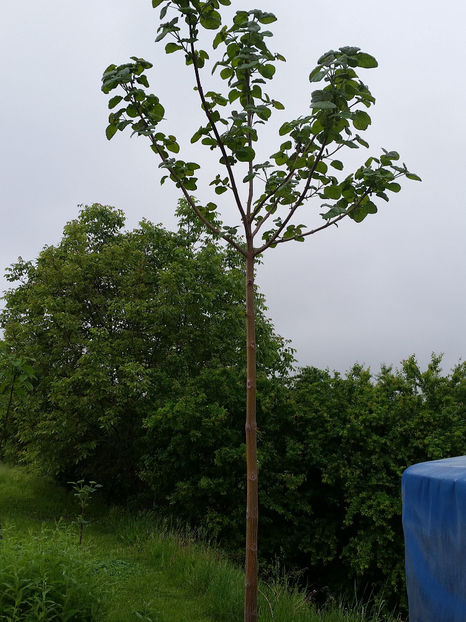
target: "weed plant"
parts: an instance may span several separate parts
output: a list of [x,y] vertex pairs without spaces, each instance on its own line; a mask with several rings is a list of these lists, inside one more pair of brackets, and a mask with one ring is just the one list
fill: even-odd
[[102,581],[88,556],[81,553],[72,541],[70,533],[62,528],[44,529],[37,534],[19,538],[6,525],[0,545],[0,620],[6,622],[34,622],[59,620],[69,622],[93,622],[102,619],[104,604],[102,596],[104,590]]

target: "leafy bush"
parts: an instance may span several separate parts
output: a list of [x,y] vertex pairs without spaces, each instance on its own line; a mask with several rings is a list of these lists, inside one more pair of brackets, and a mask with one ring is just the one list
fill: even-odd
[[[139,476],[141,454],[151,450],[147,443],[144,421],[200,373],[226,366],[238,370],[243,369],[245,356],[240,345],[245,341],[243,268],[238,257],[192,223],[180,205],[180,230],[173,234],[144,220],[134,231],[123,232],[124,218],[120,211],[96,204],[82,209],[77,220],[67,223],[61,243],[46,247],[35,262],[19,261],[8,270],[8,279],[17,286],[6,293],[6,306],[0,318],[9,351],[34,360],[35,384],[27,402],[18,405],[8,428],[11,443],[15,440],[20,459],[38,463],[63,481],[91,478],[103,483],[105,494],[120,500],[145,488]],[[266,317],[264,300],[259,295],[257,329],[259,368],[265,373],[283,373],[292,358]]]
[[301,533],[302,539],[295,543],[301,554],[300,563],[306,566],[327,567],[336,573],[339,565],[348,578],[372,585],[403,597],[404,565],[400,481],[403,470],[412,463],[449,457],[464,453],[466,433],[466,363],[458,365],[449,376],[443,376],[440,367],[441,357],[433,356],[426,371],[421,371],[414,357],[404,361],[400,370],[383,367],[375,379],[368,371],[357,365],[343,378],[337,375],[310,369],[304,370],[295,382],[293,391],[296,408],[295,429],[302,453],[293,468],[307,477],[300,490],[302,497],[308,501],[308,512],[302,512],[292,521],[294,533]]
[[[355,581],[358,590],[374,590],[397,602],[404,599],[404,563],[400,485],[401,472],[412,463],[463,454],[466,434],[466,364],[460,364],[448,377],[441,374],[439,357],[434,356],[426,371],[422,372],[413,357],[404,362],[400,370],[384,367],[376,377],[356,364],[345,376],[313,368],[303,369],[298,376],[288,382],[265,377],[260,380],[258,411],[259,431],[261,555],[272,564],[277,557],[288,568],[305,568],[308,582],[314,587],[353,593]],[[153,491],[153,504],[162,511],[206,527],[208,532],[240,557],[242,544],[242,502],[245,491],[244,472],[243,407],[241,381],[232,370],[225,369],[212,374],[201,374],[146,420],[150,450],[146,455],[142,476]]]
[[103,612],[103,589],[91,563],[70,544],[69,537],[58,529],[54,531],[44,531],[35,537],[31,535],[26,539],[12,538],[6,528],[0,547],[0,620],[12,622],[63,620],[70,622],[90,622],[100,620]]

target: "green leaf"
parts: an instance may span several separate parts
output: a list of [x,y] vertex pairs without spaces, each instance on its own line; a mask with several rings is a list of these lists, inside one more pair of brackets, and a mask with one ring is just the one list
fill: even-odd
[[197,185],[196,183],[197,179],[195,178],[187,178],[189,179],[185,179],[183,182],[184,185],[187,190],[193,191],[197,189]]
[[123,98],[122,96],[113,96],[115,97],[111,98],[108,104],[108,108],[111,109],[113,108],[121,102]]
[[324,174],[328,171],[328,167],[326,163],[322,161],[319,161],[316,166],[315,170],[320,173]]
[[353,124],[356,129],[361,130],[366,130],[371,123],[371,119],[369,115],[365,112],[361,110],[357,110],[355,114],[353,120]]
[[255,156],[255,150],[250,147],[246,146],[240,148],[234,152],[235,157],[241,162],[250,162],[254,160]]
[[228,97],[230,103],[232,103],[241,96],[241,92],[239,90],[235,90],[235,89],[231,91],[230,90]]
[[283,165],[287,163],[289,158],[286,154],[280,151],[271,156],[275,161],[278,166],[279,166]]
[[376,59],[372,56],[366,53],[361,52],[355,55],[358,62],[358,66],[364,68],[374,68],[378,66],[378,63]]
[[311,108],[316,109],[322,109],[327,110],[336,108],[336,106],[333,102],[327,101],[313,101],[315,102],[311,102]]
[[343,170],[344,166],[342,162],[338,160],[335,160],[331,162],[331,166],[338,170]]
[[400,191],[401,189],[401,185],[395,182],[391,182],[391,183],[386,184],[386,189],[396,193]]
[[317,82],[323,79],[327,73],[327,70],[322,70],[321,66],[317,66],[310,74],[309,76],[309,80],[312,84],[312,82]]
[[292,129],[292,125],[289,122],[286,122],[280,127],[279,134],[281,136],[288,134]]
[[285,108],[285,106],[280,102],[276,100],[272,100],[273,107],[278,110],[284,110]]
[[388,151],[390,152],[385,152],[385,155],[392,160],[396,160],[395,161],[400,159],[398,152],[394,151]]
[[178,153],[180,150],[180,146],[175,142],[170,142],[166,144],[166,148],[170,151],[174,153]]
[[200,131],[196,131],[191,138],[191,141],[189,141],[193,144],[196,142],[201,138],[202,134]]
[[201,15],[200,22],[203,27],[207,29],[215,30],[220,27],[221,23],[221,17],[219,13],[213,10],[205,14]]
[[149,83],[147,78],[145,75],[141,75],[136,78],[136,82],[146,87],[147,88],[149,87]]
[[258,21],[262,24],[269,24],[274,22],[278,20],[277,19],[275,15],[271,13],[262,13],[262,14],[258,19]]
[[179,45],[173,42],[169,42],[171,43],[167,43],[165,47],[165,52],[168,54],[170,54],[174,52],[182,49],[182,46]]
[[226,35],[226,27],[224,27],[217,33],[214,39],[213,44],[213,49],[217,49],[217,48],[220,44],[221,43],[225,41]]
[[411,173],[406,173],[406,177],[411,180],[419,181],[423,181],[422,180],[418,175]]
[[324,192],[325,197],[331,199],[339,199],[341,195],[341,190],[339,186],[337,185],[332,185],[325,187]]
[[388,196],[383,192],[377,192],[376,195],[377,197],[381,198],[386,201],[388,202],[389,200]]
[[221,78],[223,79],[227,79],[234,75],[234,71],[232,68],[228,67],[225,67],[220,73]]
[[115,134],[117,131],[117,126],[113,125],[108,125],[106,129],[106,136],[108,140],[112,140],[111,139]]
[[165,1],[166,0],[152,0],[152,7],[155,8],[157,7]]
[[269,64],[265,64],[267,65],[260,65],[258,68],[259,73],[265,78],[270,79],[274,76],[276,69],[273,65]]
[[219,195],[220,195],[227,191],[228,189],[227,187],[223,186],[217,186],[215,189],[215,193]]
[[356,135],[355,138],[356,142],[357,142],[361,145],[367,148],[369,147],[369,146],[368,142],[363,139],[358,135]]

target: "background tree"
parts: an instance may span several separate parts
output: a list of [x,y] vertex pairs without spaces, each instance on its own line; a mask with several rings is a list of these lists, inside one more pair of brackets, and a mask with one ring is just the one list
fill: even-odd
[[[184,206],[180,205],[180,231],[174,234],[145,221],[133,231],[123,232],[124,220],[121,211],[95,204],[82,210],[78,218],[65,226],[63,237],[58,245],[46,247],[35,262],[19,260],[8,271],[8,279],[17,286],[6,293],[1,320],[10,360],[32,358],[37,379],[27,401],[18,401],[15,408],[17,449],[25,459],[39,463],[62,480],[95,479],[102,483],[107,496],[122,500],[129,494],[148,488],[141,478],[143,458],[150,450],[147,445],[150,440],[146,422],[168,399],[184,396],[190,382],[208,369],[213,375],[219,367],[230,371],[231,376],[241,377],[245,356],[238,344],[243,335],[243,276],[238,256],[201,231]],[[265,305],[262,297],[259,301],[259,367],[265,375],[283,374],[293,358],[265,316]],[[5,398],[12,383],[11,372],[16,366],[4,366],[4,356],[0,361],[0,373],[6,370]]]
[[[394,151],[384,151],[380,157],[370,157],[354,173],[342,175],[344,165],[336,156],[342,149],[369,145],[355,131],[364,131],[372,121],[366,111],[375,101],[368,88],[358,77],[355,69],[377,67],[376,59],[356,47],[344,47],[325,53],[309,76],[311,83],[324,81],[325,86],[312,94],[309,114],[284,122],[279,133],[284,140],[267,161],[259,161],[255,150],[260,128],[270,117],[273,109],[284,109],[283,104],[266,93],[266,86],[275,74],[277,61],[283,61],[285,57],[269,50],[266,42],[272,33],[262,28],[277,20],[273,14],[259,10],[237,11],[230,26],[222,25],[221,6],[230,6],[231,0],[151,0],[154,7],[161,6],[158,41],[171,38],[164,48],[167,54],[180,51],[193,70],[193,77],[206,123],[195,131],[191,139],[219,152],[221,169],[210,182],[218,196],[228,191],[238,216],[234,224],[219,224],[219,208],[215,202],[198,205],[190,194],[197,189],[199,164],[172,157],[181,150],[176,137],[159,130],[158,126],[164,119],[165,111],[157,96],[146,91],[150,84],[144,72],[153,65],[134,56],[131,63],[109,66],[103,76],[103,90],[106,94],[119,87],[123,92],[110,98],[109,106],[112,110],[106,132],[109,139],[128,126],[138,135],[147,137],[166,174],[179,188],[190,207],[207,229],[225,240],[244,259],[246,288],[247,366],[246,433],[247,473],[245,622],[257,620],[257,569],[258,486],[256,400],[256,348],[254,306],[254,263],[267,249],[292,240],[300,241],[347,218],[358,222],[377,210],[373,197],[388,201],[387,191],[398,192],[400,187],[396,180],[399,176],[420,179],[398,163],[399,155]],[[205,87],[205,67],[210,55],[201,46],[200,32],[204,29],[214,31],[213,48],[222,50],[212,67],[228,85],[224,93]],[[317,226],[299,208],[312,198],[321,207],[324,223]],[[244,237],[241,242],[236,236],[240,227]]]

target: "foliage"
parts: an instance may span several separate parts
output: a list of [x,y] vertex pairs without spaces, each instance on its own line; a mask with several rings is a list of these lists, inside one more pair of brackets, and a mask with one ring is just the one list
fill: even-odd
[[103,586],[96,577],[95,566],[82,555],[78,554],[59,529],[44,530],[38,535],[30,535],[26,539],[17,537],[7,532],[0,545],[0,620],[7,622],[66,620],[70,622],[92,622],[102,619],[103,607],[102,594]]
[[[122,232],[124,220],[120,211],[94,204],[82,210],[78,219],[67,224],[59,245],[46,247],[35,262],[20,260],[9,269],[8,278],[18,285],[5,294],[6,306],[1,317],[6,342],[13,355],[33,358],[37,380],[26,404],[17,404],[16,444],[23,459],[36,461],[66,481],[84,478],[100,481],[108,495],[122,499],[143,489],[139,475],[140,457],[149,450],[144,422],[171,397],[184,392],[191,379],[219,368],[230,369],[232,375],[241,378],[245,356],[238,344],[245,341],[243,302],[244,298],[243,271],[236,256],[210,236],[203,235],[182,204],[180,208],[180,231],[172,234],[144,220],[135,231]],[[258,365],[264,373],[271,375],[285,372],[291,361],[291,355],[266,318],[264,300],[258,297]]]
[[[259,460],[263,494],[260,499],[261,549],[271,564],[277,557],[288,568],[307,569],[306,578],[315,589],[346,590],[352,594],[355,581],[359,590],[371,589],[394,602],[404,600],[404,562],[400,486],[401,473],[409,464],[463,454],[466,434],[466,364],[459,364],[449,376],[441,374],[440,357],[434,356],[426,371],[421,371],[413,356],[404,362],[398,371],[384,366],[376,377],[357,364],[345,376],[307,367],[290,381],[262,378],[259,385]],[[143,474],[154,492],[154,502],[160,510],[207,527],[207,532],[236,554],[241,546],[242,515],[238,503],[244,493],[242,427],[242,387],[223,371],[210,377],[200,375],[189,387],[189,396],[174,396],[147,421],[153,451],[146,456]]]
[[[383,149],[381,156],[370,156],[354,173],[343,175],[344,164],[335,156],[342,150],[369,146],[359,133],[365,131],[372,122],[367,110],[376,102],[367,86],[358,76],[357,70],[377,67],[377,60],[357,47],[346,46],[323,54],[309,76],[311,87],[323,81],[321,88],[312,92],[310,103],[311,113],[281,123],[278,140],[283,141],[267,161],[258,161],[256,151],[260,127],[267,122],[274,110],[284,110],[284,105],[266,92],[279,63],[286,60],[283,55],[269,50],[268,39],[273,35],[266,27],[277,20],[273,14],[256,9],[236,11],[231,26],[222,25],[221,5],[230,5],[231,1],[154,0],[153,7],[161,6],[159,33],[155,41],[164,41],[166,54],[181,52],[191,68],[206,123],[195,131],[191,140],[218,152],[221,171],[210,182],[218,196],[229,190],[239,212],[247,241],[255,239],[254,256],[260,255],[269,247],[292,240],[300,241],[317,231],[305,220],[296,221],[298,207],[311,198],[320,206],[322,218],[326,221],[318,230],[337,223],[346,216],[360,223],[368,214],[378,212],[373,198],[389,201],[386,192],[399,192],[399,177],[420,180],[404,165],[398,165],[399,153]],[[200,164],[179,159],[180,145],[174,135],[163,132],[159,127],[165,119],[165,110],[158,96],[148,92],[149,82],[146,73],[153,65],[144,59],[132,56],[132,62],[109,66],[103,74],[102,89],[105,94],[118,91],[109,101],[110,115],[106,134],[109,141],[118,132],[130,127],[134,134],[147,138],[165,173],[161,181],[170,178],[180,189],[191,208],[206,226],[223,237],[242,253],[247,254],[246,247],[233,239],[239,225],[218,225],[219,207],[212,201],[199,207],[189,194],[197,189]],[[210,63],[225,87],[223,92],[206,87],[205,67]],[[201,31],[215,31],[212,45],[216,61],[200,46],[204,40]],[[241,178],[249,197],[246,205],[240,200]],[[240,173],[241,165],[246,165],[246,175]]]

